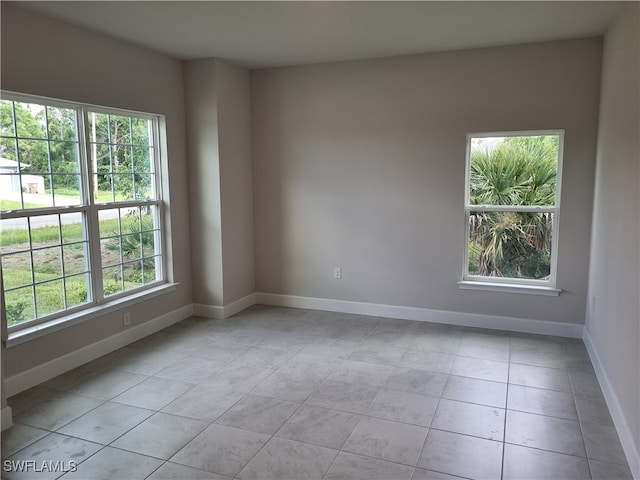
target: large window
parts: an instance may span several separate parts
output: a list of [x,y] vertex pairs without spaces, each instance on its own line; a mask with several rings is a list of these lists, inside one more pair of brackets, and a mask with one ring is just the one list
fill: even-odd
[[555,281],[559,208],[559,193],[563,138],[563,131],[509,132],[468,135],[465,207],[466,221],[466,241],[463,280],[482,283],[515,284],[555,288]]
[[159,120],[156,116],[3,93],[0,108],[0,255],[4,287],[3,292],[9,331],[64,317],[155,286],[165,281],[161,218],[162,200],[159,169]]

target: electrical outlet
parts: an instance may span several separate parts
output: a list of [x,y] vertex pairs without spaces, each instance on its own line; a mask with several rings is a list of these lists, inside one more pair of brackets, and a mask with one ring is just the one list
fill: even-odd
[[128,326],[130,325],[131,321],[131,317],[130,312],[125,312],[123,315],[123,326],[127,327]]
[[342,271],[341,267],[335,267],[334,270],[334,279],[341,279],[342,277]]

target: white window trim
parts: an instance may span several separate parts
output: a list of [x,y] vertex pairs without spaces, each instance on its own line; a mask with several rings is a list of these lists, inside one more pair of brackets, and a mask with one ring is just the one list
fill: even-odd
[[[169,193],[166,124],[165,116],[159,114],[108,107],[4,90],[0,90],[0,99],[26,103],[38,103],[54,107],[71,109],[76,111],[78,142],[81,159],[79,167],[81,175],[84,179],[81,186],[83,198],[89,199],[84,204],[76,206],[47,207],[46,209],[29,209],[29,216],[49,214],[61,214],[77,211],[87,212],[87,229],[98,229],[98,210],[106,206],[119,208],[128,206],[126,202],[106,203],[94,202],[92,192],[93,187],[92,174],[89,158],[90,146],[84,127],[87,123],[87,116],[89,111],[100,113],[149,119],[154,123],[153,145],[155,158],[154,165],[158,200],[129,202],[138,206],[142,203],[158,206],[156,214],[160,222],[159,242],[162,260],[160,267],[162,279],[151,283],[104,298],[95,298],[92,302],[77,306],[16,325],[7,326],[7,338],[4,343],[7,347],[25,342],[109,313],[114,310],[138,303],[175,290],[178,284],[173,282],[173,269],[170,236],[168,232],[171,224],[168,212]],[[100,256],[100,246],[94,243],[89,243],[91,268],[91,289],[95,290],[95,281],[102,282],[101,275],[97,274],[96,264]],[[22,217],[16,210],[3,211],[2,218]],[[90,234],[88,238],[97,238]],[[6,317],[1,320],[6,323]]]
[[[465,237],[461,280],[457,283],[460,289],[553,296],[557,296],[563,291],[557,287],[557,269],[558,243],[560,220],[560,210],[564,144],[564,129],[552,129],[550,130],[502,131],[490,132],[468,133],[466,137],[464,200],[464,225]],[[556,200],[554,206],[470,205],[470,165],[471,143],[472,138],[502,137],[517,136],[543,136],[546,135],[559,135],[557,172],[556,177]],[[542,280],[522,279],[507,277],[488,277],[468,274],[468,256],[469,236],[468,219],[471,211],[523,212],[549,212],[554,214],[554,225],[552,237],[549,280]]]

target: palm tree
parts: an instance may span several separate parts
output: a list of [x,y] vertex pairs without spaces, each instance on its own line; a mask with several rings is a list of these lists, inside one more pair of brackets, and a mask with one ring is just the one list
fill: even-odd
[[[555,202],[558,150],[558,136],[528,136],[524,137],[508,137],[492,149],[472,149],[470,168],[470,204],[490,206],[552,206]],[[502,276],[541,279],[549,275],[550,265],[552,214],[545,212],[491,211],[490,208],[482,211],[470,211],[469,274],[498,277]]]

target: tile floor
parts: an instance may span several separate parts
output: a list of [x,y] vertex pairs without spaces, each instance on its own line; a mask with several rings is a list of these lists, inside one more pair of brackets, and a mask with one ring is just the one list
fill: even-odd
[[[438,325],[426,323],[294,309],[255,306],[227,320],[191,318],[11,398],[15,425],[2,434],[3,478],[74,479],[278,479],[570,479],[630,479],[631,474],[584,345],[578,340]],[[29,472],[8,471],[7,465],[21,466]]]

